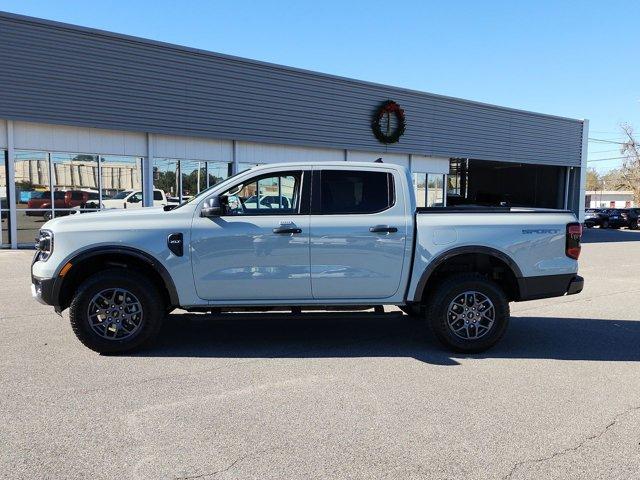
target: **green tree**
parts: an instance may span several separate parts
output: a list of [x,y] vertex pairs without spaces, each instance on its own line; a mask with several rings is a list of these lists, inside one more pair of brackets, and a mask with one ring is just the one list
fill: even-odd
[[591,168],[587,170],[586,187],[586,191],[593,191],[602,190],[603,184],[601,177],[595,169]]

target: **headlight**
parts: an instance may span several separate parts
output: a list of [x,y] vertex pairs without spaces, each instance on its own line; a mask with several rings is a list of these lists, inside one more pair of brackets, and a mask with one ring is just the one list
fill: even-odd
[[46,230],[40,230],[38,236],[35,241],[35,247],[38,253],[38,260],[45,261],[50,257],[53,251],[54,241],[53,232]]

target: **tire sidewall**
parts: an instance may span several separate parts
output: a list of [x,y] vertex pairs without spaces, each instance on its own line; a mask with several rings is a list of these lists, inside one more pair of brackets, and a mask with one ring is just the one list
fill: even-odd
[[[458,352],[469,353],[475,353],[483,351],[495,345],[503,336],[508,326],[509,320],[509,305],[505,295],[501,288],[493,282],[478,276],[471,276],[467,277],[462,275],[444,282],[432,299],[432,304],[428,314],[428,321],[433,331],[441,342],[450,348]],[[466,291],[477,291],[488,297],[494,305],[495,315],[494,324],[488,333],[479,339],[475,340],[468,340],[456,336],[448,326],[447,317],[449,305],[456,297]]]
[[[100,353],[119,353],[133,350],[142,346],[155,337],[159,330],[164,316],[164,306],[157,291],[145,277],[127,270],[109,270],[94,275],[83,283],[74,298],[70,307],[70,319],[74,332],[82,343],[89,348]],[[111,288],[122,288],[127,290],[137,297],[141,304],[143,315],[142,323],[136,332],[131,336],[123,339],[109,340],[102,337],[91,329],[88,317],[88,305],[98,292]]]

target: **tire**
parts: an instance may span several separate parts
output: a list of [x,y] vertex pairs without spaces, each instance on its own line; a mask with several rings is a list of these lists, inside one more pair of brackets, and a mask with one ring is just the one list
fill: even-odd
[[50,211],[48,211],[44,213],[43,216],[45,222],[50,221],[53,217],[52,212]]
[[[75,294],[70,306],[70,322],[75,335],[87,348],[102,354],[115,354],[129,352],[149,346],[158,334],[166,315],[164,299],[150,281],[144,276],[126,269],[110,269],[95,274],[82,283]],[[90,316],[90,308],[95,312],[113,312]],[[108,310],[109,304],[105,301],[107,297],[111,298],[113,308]],[[118,325],[108,322],[113,318],[114,322],[118,320]],[[105,305],[105,310],[94,310]],[[94,327],[91,326],[91,318],[94,318]],[[101,322],[99,316],[104,315]],[[106,296],[100,297],[100,292]],[[113,329],[107,329],[108,324]],[[115,316],[122,316],[117,320]],[[139,310],[140,314],[135,313]]]
[[635,221],[631,221],[628,228],[632,230],[637,230],[639,225],[638,224],[638,220],[633,220]]
[[[485,351],[495,345],[503,336],[507,329],[510,317],[509,304],[504,292],[498,285],[480,274],[457,274],[449,277],[428,297],[426,315],[430,328],[440,342],[449,349],[461,353],[477,353]],[[459,326],[463,315],[475,315],[472,319],[468,320],[468,329],[463,323],[458,334],[454,333],[454,326]],[[458,318],[451,327],[449,317],[450,313]],[[473,299],[474,303],[468,305],[469,313],[464,313],[468,299]],[[462,296],[467,292],[475,292],[474,297]],[[465,308],[455,302],[462,298]],[[486,298],[489,302],[484,301],[476,304],[475,299],[480,300]],[[482,308],[488,316],[483,316],[479,313]],[[493,313],[487,309],[491,303],[493,307]],[[475,335],[479,338],[461,338]],[[493,323],[489,325],[489,317],[493,318]],[[474,313],[471,308],[478,308]],[[474,322],[476,326],[472,326],[470,322]],[[450,308],[454,309],[453,313]]]
[[600,228],[604,229],[608,229],[609,227],[609,221],[607,220],[603,220]]
[[585,222],[585,227],[589,229],[593,228],[594,227],[594,223],[590,222]]

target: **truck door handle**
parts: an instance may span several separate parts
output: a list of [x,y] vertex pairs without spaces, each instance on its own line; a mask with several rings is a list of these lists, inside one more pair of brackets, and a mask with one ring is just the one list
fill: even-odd
[[272,230],[274,234],[298,234],[302,233],[302,229],[293,227],[277,227],[279,228],[275,228]]
[[394,233],[398,231],[399,230],[395,227],[391,227],[387,225],[377,225],[369,228],[369,231],[373,233]]

